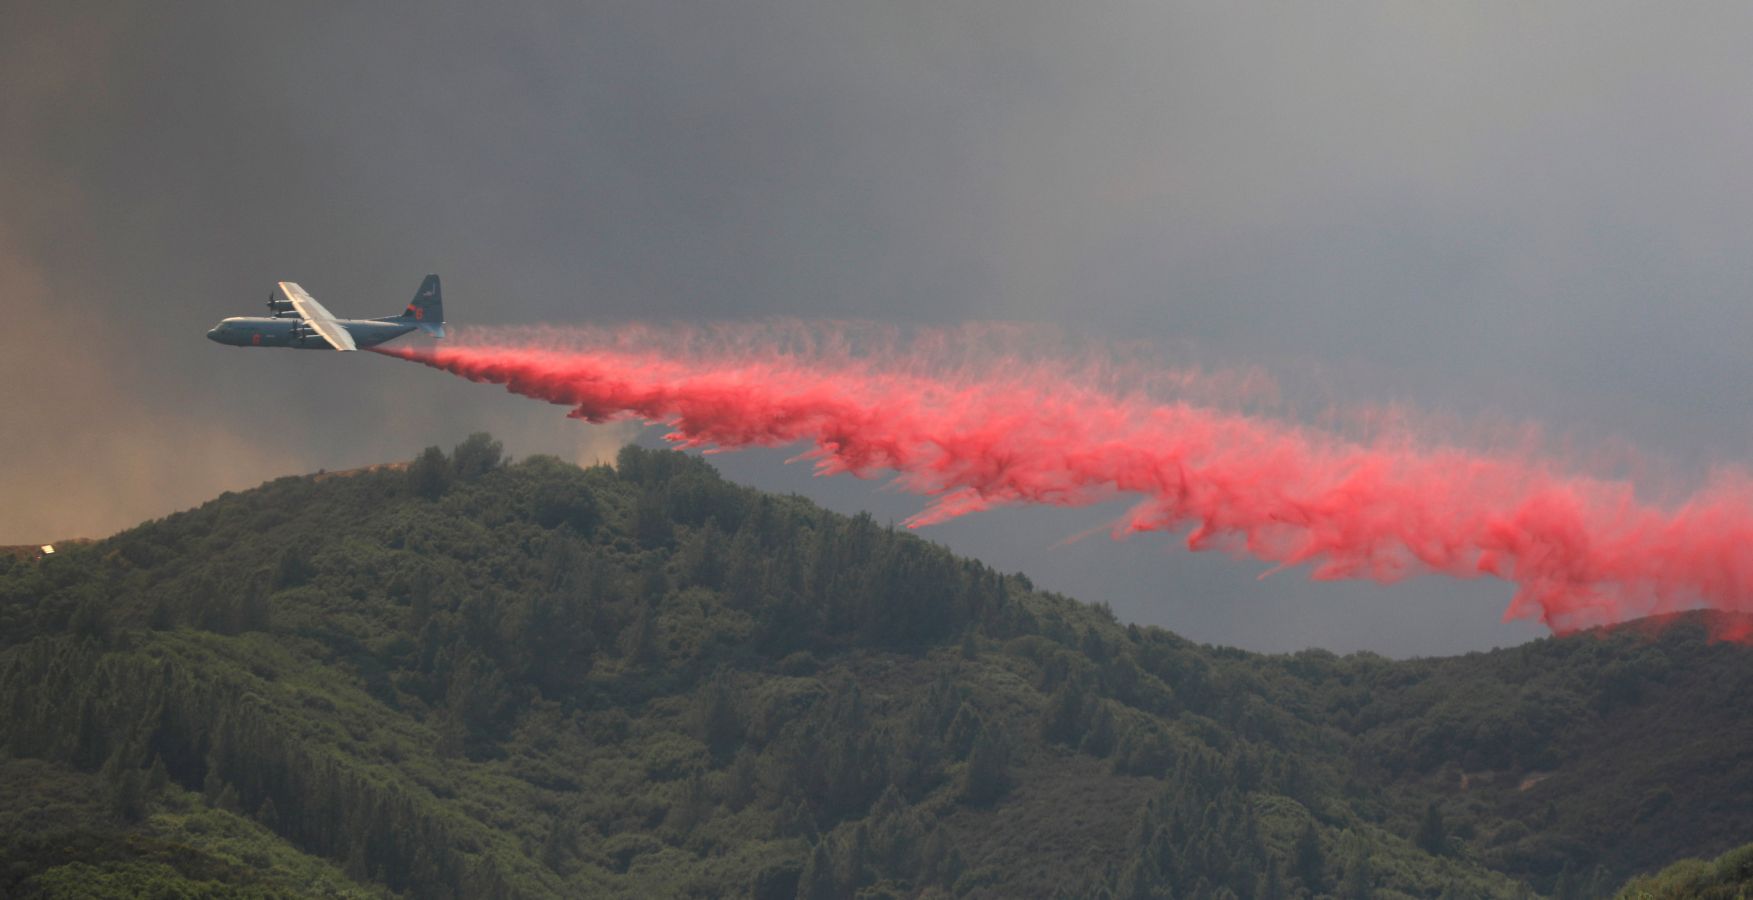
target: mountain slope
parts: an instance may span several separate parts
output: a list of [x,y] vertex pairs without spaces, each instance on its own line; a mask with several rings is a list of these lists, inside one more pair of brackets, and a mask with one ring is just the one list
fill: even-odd
[[[339,477],[282,479],[40,562],[0,558],[0,696],[9,782],[82,781],[106,808],[105,840],[127,848],[194,818],[229,816],[261,847],[248,866],[170,865],[156,877],[271,885],[320,872],[336,891],[390,891],[412,896],[1171,896],[1516,896],[1524,879],[1540,891],[1599,897],[1624,876],[1744,841],[1753,776],[1741,712],[1750,676],[1746,649],[1706,643],[1694,622],[1643,635],[1584,636],[1450,659],[1402,661],[1314,652],[1268,657],[1193,644],[1160,629],[1121,626],[1104,607],[1081,605],[871,522],[727,484],[698,459],[629,447],[613,471],[538,458],[505,467],[492,440],[478,435],[448,455],[430,449],[410,466]],[[5,823],[8,883],[44,892],[97,866],[150,865],[152,853],[48,857],[21,844],[31,825]]]

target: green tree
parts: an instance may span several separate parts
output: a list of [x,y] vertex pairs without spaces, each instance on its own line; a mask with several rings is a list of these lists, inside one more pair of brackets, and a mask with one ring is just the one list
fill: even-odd
[[[272,586],[277,589],[282,589],[301,586],[308,583],[316,574],[315,567],[310,558],[309,552],[303,544],[295,543],[282,548],[278,558],[272,579]],[[218,590],[210,590],[205,593],[217,594]]]
[[1443,855],[1447,850],[1447,831],[1438,804],[1433,800],[1427,806],[1415,836],[1415,844],[1427,853],[1436,856]]
[[743,739],[744,729],[742,714],[729,675],[722,672],[707,682],[700,699],[697,715],[699,736],[707,745],[715,760],[722,762],[729,759]]
[[972,743],[961,786],[961,797],[969,803],[981,805],[993,802],[1007,790],[1009,785],[1008,758],[1007,748],[999,735],[982,725]]
[[959,706],[944,733],[944,744],[946,752],[953,759],[965,759],[971,751],[977,738],[985,729],[983,719],[969,702],[963,701]]
[[170,780],[168,771],[161,755],[154,754],[153,762],[146,779],[146,790],[154,796],[160,793],[167,787]]
[[1084,736],[1081,745],[1083,751],[1099,758],[1108,756],[1114,750],[1116,743],[1116,727],[1113,715],[1107,702],[1097,701],[1096,710],[1088,730]]
[[1259,900],[1283,900],[1287,896],[1284,884],[1283,869],[1280,858],[1274,853],[1266,862],[1260,888],[1257,894]]
[[1314,821],[1309,819],[1299,834],[1293,849],[1292,865],[1293,873],[1309,891],[1318,893],[1326,889],[1326,864],[1319,834]]
[[562,873],[566,859],[574,850],[576,839],[576,830],[570,823],[559,817],[555,817],[550,823],[540,854],[540,858],[544,866],[557,873]]
[[146,810],[145,778],[140,769],[130,765],[124,765],[116,773],[112,782],[112,798],[115,811],[126,822],[136,822],[143,818]]
[[236,626],[238,631],[270,631],[272,623],[272,608],[268,597],[270,589],[259,572],[258,577],[253,578],[238,601]]
[[410,490],[417,496],[431,500],[441,497],[448,490],[451,478],[450,463],[441,449],[435,446],[429,446],[409,466],[407,472],[407,482]]
[[78,604],[69,623],[69,630],[76,635],[101,641],[108,638],[110,631],[110,615],[105,603],[97,600],[86,600]]
[[642,604],[631,627],[623,634],[622,651],[629,664],[639,667],[651,667],[659,661],[661,655],[657,643],[657,623],[658,615],[655,602]]
[[1571,866],[1566,864],[1560,872],[1555,882],[1551,896],[1553,900],[1584,900],[1581,893],[1581,879],[1576,875]]
[[1040,733],[1042,738],[1050,742],[1076,747],[1082,739],[1084,727],[1086,699],[1084,690],[1080,680],[1074,677],[1065,679],[1050,697],[1040,719]]
[[674,524],[666,510],[662,494],[657,489],[648,489],[641,494],[634,506],[633,535],[641,546],[650,549],[667,549],[674,544]]
[[242,808],[241,798],[235,786],[227,782],[222,789],[214,805],[219,809],[234,813],[240,812]]
[[1160,885],[1145,856],[1141,854],[1135,857],[1121,870],[1112,895],[1115,900],[1169,900],[1174,895],[1166,885]]
[[1352,841],[1353,845],[1346,866],[1346,874],[1339,894],[1345,900],[1370,900],[1374,897],[1373,888],[1374,879],[1370,856],[1370,850],[1362,839],[1357,838]]
[[836,882],[833,861],[829,854],[827,845],[828,841],[824,838],[816,843],[800,876],[796,895],[799,900],[835,900],[842,895]]
[[535,516],[537,523],[547,528],[565,527],[580,535],[592,535],[601,521],[601,512],[594,493],[588,486],[570,478],[546,490],[536,499]]
[[490,472],[500,468],[504,461],[503,444],[484,432],[478,432],[471,435],[453,449],[452,468],[457,478],[463,481],[473,481]]

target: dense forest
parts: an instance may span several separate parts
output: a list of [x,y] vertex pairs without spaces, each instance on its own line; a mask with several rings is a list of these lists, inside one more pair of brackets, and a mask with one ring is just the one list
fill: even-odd
[[492,438],[478,434],[448,453],[431,447],[408,465],[281,479],[47,558],[0,557],[0,897],[802,897],[1400,898],[1749,896],[1753,832],[1753,651],[1708,640],[1698,615],[1452,658],[1396,661],[1368,654],[1263,655],[1192,643],[1163,629],[1118,623],[1110,610],[1050,593],[888,526],[730,484],[699,458],[629,446],[612,466],[584,469],[544,456],[509,464]]

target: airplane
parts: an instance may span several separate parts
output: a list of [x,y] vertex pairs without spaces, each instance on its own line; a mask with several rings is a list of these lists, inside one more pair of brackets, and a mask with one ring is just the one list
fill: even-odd
[[376,319],[338,319],[295,282],[278,282],[281,300],[271,291],[267,303],[271,317],[234,317],[224,319],[206,334],[209,339],[222,344],[253,347],[283,347],[348,351],[372,347],[416,330],[422,330],[436,338],[445,337],[441,287],[438,274],[427,275],[414,298],[400,315]]

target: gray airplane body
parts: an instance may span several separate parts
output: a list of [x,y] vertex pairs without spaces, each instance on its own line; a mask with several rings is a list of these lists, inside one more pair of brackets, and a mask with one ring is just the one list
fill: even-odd
[[266,317],[235,317],[224,319],[206,334],[211,341],[234,346],[285,347],[300,349],[350,350],[372,347],[417,330],[422,330],[438,338],[444,337],[441,285],[437,275],[429,275],[401,315],[376,319],[337,319],[294,282],[280,282],[281,299],[271,294],[267,306],[274,315]]

